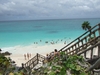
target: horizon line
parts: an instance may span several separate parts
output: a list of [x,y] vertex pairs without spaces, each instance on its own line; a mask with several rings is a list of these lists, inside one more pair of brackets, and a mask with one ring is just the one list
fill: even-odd
[[0,21],[0,22],[4,22],[17,21],[38,21],[51,20],[69,20],[82,19],[100,19],[99,17],[97,18],[60,18],[56,19],[58,18],[52,19],[27,19],[15,20],[4,20]]

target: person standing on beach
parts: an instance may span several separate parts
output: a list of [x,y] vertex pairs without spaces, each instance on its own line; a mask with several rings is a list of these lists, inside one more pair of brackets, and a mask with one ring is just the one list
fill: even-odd
[[31,52],[29,56],[30,56],[31,59]]
[[24,54],[24,57],[26,61],[26,54]]
[[29,53],[27,53],[27,57],[29,60]]

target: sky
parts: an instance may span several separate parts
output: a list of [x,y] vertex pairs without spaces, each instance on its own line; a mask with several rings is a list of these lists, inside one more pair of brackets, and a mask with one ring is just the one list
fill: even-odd
[[35,20],[40,19],[38,20],[43,19],[63,19],[78,18],[100,18],[100,0],[0,0],[0,21],[11,20]]

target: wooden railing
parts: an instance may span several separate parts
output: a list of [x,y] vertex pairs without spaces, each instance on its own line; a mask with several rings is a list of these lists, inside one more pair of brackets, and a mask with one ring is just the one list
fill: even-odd
[[100,44],[99,45],[100,37],[100,24],[96,25],[88,31],[84,33],[84,34],[80,36],[70,43],[58,51],[64,51],[67,55],[71,55],[76,54],[80,55],[85,54],[83,55],[86,59],[87,57],[86,56],[90,54],[87,54],[89,50],[90,52],[91,50],[90,59],[92,59],[94,55],[93,54],[94,49],[97,48],[98,50],[98,54],[97,55],[99,58],[100,54],[100,46],[99,48]]
[[44,56],[37,53],[34,57],[24,64],[23,65],[24,68],[30,67],[28,68],[33,69],[38,63],[39,65],[39,60],[41,62],[46,58]]

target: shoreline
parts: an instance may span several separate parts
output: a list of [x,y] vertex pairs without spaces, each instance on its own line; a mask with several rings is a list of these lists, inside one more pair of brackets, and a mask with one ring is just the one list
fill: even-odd
[[[42,41],[40,40],[40,42],[34,42],[32,44],[29,44],[29,45],[16,45],[17,46],[1,47],[2,50],[2,52],[5,52],[7,51],[13,54],[22,54],[22,53],[25,53],[25,52],[28,53],[30,51],[32,52],[32,51],[36,53],[38,53],[39,51],[38,52],[36,50],[44,50],[44,49],[47,49],[48,50],[49,49],[50,52],[49,45],[51,48],[52,51],[54,48],[58,48],[59,49],[63,48],[64,46],[67,45],[71,40],[63,40],[63,39],[60,39],[61,40],[53,41],[52,39],[51,41]],[[59,47],[60,46],[60,47]],[[24,50],[24,51],[23,51]],[[33,50],[34,50],[34,51]],[[20,52],[19,52],[20,51]],[[41,53],[41,52],[40,53]]]

